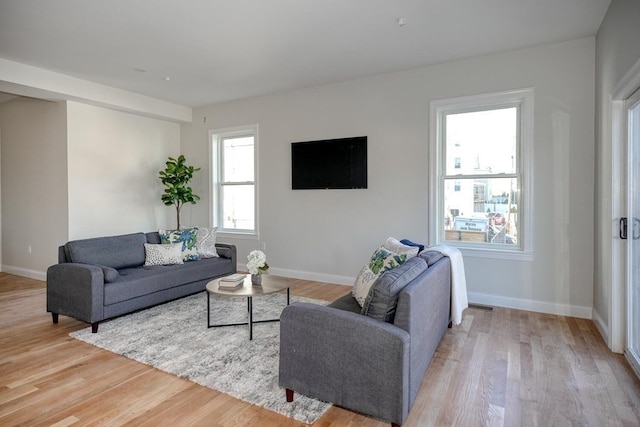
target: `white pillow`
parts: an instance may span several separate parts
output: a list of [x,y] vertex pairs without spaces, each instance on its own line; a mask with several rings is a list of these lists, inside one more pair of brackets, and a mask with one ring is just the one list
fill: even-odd
[[178,264],[183,264],[182,246],[182,242],[177,243],[161,244],[144,244],[145,250],[145,262],[144,266],[169,265]]
[[402,243],[393,237],[389,237],[382,246],[392,252],[400,254],[406,254],[408,259],[415,257],[419,251],[419,247],[406,245]]
[[208,258],[219,257],[215,245],[216,243],[217,227],[212,228],[202,227],[198,227],[197,238],[197,249],[199,254],[201,258]]

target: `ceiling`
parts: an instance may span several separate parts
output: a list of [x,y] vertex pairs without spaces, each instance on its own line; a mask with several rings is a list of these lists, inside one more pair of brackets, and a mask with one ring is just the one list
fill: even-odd
[[611,0],[173,0],[119,0],[99,1],[77,0],[1,0],[0,5],[0,58],[68,75],[189,107],[306,87],[435,64],[470,57],[595,35]]

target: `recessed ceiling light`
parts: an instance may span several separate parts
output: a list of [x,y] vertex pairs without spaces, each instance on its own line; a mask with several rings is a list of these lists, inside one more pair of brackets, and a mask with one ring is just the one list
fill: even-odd
[[165,76],[164,79],[166,81],[170,81],[170,77],[169,76]]
[[397,21],[397,25],[400,27],[402,27],[406,25],[406,21],[405,18],[398,18]]

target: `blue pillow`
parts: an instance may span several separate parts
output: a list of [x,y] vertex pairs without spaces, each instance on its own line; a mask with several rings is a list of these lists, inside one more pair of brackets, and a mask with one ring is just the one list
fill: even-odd
[[415,243],[407,239],[403,239],[399,242],[401,243],[408,246],[418,247],[419,248],[419,252],[421,252],[424,250],[425,246],[421,244],[417,243]]

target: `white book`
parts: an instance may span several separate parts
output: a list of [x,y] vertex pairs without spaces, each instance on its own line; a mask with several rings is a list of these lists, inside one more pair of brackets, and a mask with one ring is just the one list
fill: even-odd
[[238,285],[243,283],[244,279],[246,276],[242,274],[235,274],[228,276],[224,277],[219,280],[219,287],[234,287]]

